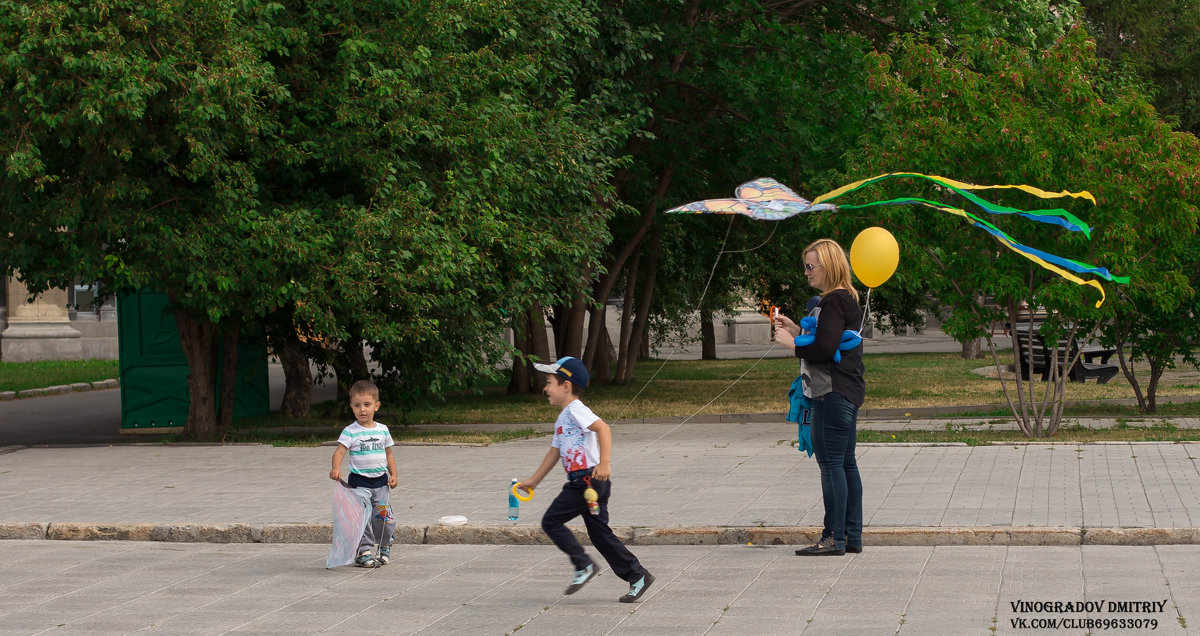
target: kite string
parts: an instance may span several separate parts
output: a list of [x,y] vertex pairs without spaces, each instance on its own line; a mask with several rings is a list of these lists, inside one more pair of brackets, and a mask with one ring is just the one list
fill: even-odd
[[[770,242],[778,225],[772,225],[772,230],[767,239],[754,248],[739,250],[725,250],[736,216],[731,216],[729,224],[720,249],[712,267],[708,278],[697,303],[695,311],[699,310],[710,286],[721,258],[725,254],[739,253],[756,251]],[[669,355],[635,395],[622,409],[617,419],[621,419],[631,406],[673,357],[677,351],[678,347],[673,347]],[[700,412],[698,411],[688,418],[690,419]]]
[[[707,403],[661,435],[638,448],[613,461],[617,461],[644,451],[652,444],[660,440],[691,420],[726,393],[752,370],[772,351],[777,347],[773,341],[772,346],[762,354],[759,358],[737,378]],[[720,260],[724,254],[751,252],[755,251],[767,245],[773,238],[777,225],[772,225],[772,231],[764,241],[753,248],[738,250],[724,250],[736,216],[732,216],[721,246],[705,286],[697,302],[696,311],[698,311],[706,295]],[[631,406],[671,359],[679,348],[675,347],[655,372],[622,410],[617,419],[621,419]]]

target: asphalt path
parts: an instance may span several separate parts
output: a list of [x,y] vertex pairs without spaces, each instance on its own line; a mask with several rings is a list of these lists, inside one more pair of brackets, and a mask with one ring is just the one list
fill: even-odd
[[[12,400],[0,402],[0,446],[11,445],[37,446],[42,445],[98,445],[140,443],[161,441],[163,435],[149,434],[130,434],[121,432],[121,389],[107,389],[84,392]],[[278,409],[281,403],[285,386],[282,366],[268,365],[272,410]],[[314,385],[314,404],[336,398],[336,389],[332,386]]]

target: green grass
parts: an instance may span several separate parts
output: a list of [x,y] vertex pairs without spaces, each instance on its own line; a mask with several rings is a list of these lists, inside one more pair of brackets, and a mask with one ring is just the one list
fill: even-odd
[[[226,441],[244,443],[267,443],[279,446],[316,446],[336,440],[344,427],[352,421],[353,417],[340,414],[336,404],[332,402],[326,402],[314,406],[311,414],[305,417],[293,418],[274,413],[235,420],[234,430]],[[400,424],[394,416],[380,412],[375,419],[387,425],[394,440],[399,443],[444,444],[488,444],[540,436],[544,433],[528,426],[514,426],[497,429],[489,426],[485,429],[437,430],[420,427],[411,427]]]
[[115,378],[119,378],[119,363],[115,360],[88,360],[84,361],[47,361],[16,363],[0,362],[0,391],[16,391],[82,382],[91,382]]
[[[638,365],[635,379],[624,386],[596,385],[587,390],[584,401],[602,418],[613,420],[655,417],[785,412],[787,388],[799,370],[796,360],[774,358],[703,361],[645,361]],[[966,360],[953,353],[914,353],[910,354],[873,354],[865,356],[867,395],[863,409],[909,409],[1006,404],[1000,379],[975,373],[974,369],[991,365],[990,359]],[[406,412],[405,421],[417,423],[544,422],[554,417],[556,411],[540,395],[508,396],[497,386],[449,396],[447,400]],[[1200,404],[1165,404],[1168,397],[1200,395],[1196,371],[1165,374],[1159,386],[1160,412],[1181,415],[1200,414]],[[1107,384],[1067,382],[1066,401],[1134,399],[1133,387],[1120,375]],[[1067,415],[1135,415],[1137,408],[1125,405],[1068,406]],[[998,408],[983,415],[1010,416],[1006,408]],[[1008,383],[1010,392],[1016,389],[1010,373]],[[979,414],[975,410],[964,409],[964,413]],[[1044,383],[1034,385],[1044,391]]]
[[[699,361],[644,361],[638,365],[635,379],[624,386],[596,384],[585,393],[586,403],[605,420],[785,412],[787,388],[799,370],[796,360],[788,358]],[[953,353],[867,354],[867,397],[864,409],[911,409],[963,407],[960,414],[1011,422],[1011,413],[1003,406],[979,409],[978,405],[1001,405],[1005,402],[999,379],[973,372],[990,365],[990,359],[966,360]],[[558,412],[540,395],[506,396],[503,386],[492,385],[446,396],[445,400],[402,413],[386,402],[378,418],[388,425],[397,441],[436,443],[493,443],[540,434],[528,424],[551,422]],[[275,414],[238,420],[229,441],[271,443],[281,445],[316,445],[333,440],[351,418],[342,406],[331,402],[316,406],[308,418],[292,419]],[[0,363],[0,390],[16,390],[118,377],[116,361],[88,361],[80,362]],[[1133,405],[1111,402],[1134,397],[1133,389],[1120,374],[1106,385],[1067,383],[1065,416],[1142,417]],[[861,433],[860,441],[948,442],[983,443],[1027,440],[1018,432],[961,430]],[[1200,416],[1200,402],[1169,403],[1171,397],[1200,396],[1200,372],[1185,366],[1162,376],[1157,416]],[[1061,429],[1054,441],[1148,440],[1176,441],[1200,439],[1195,433],[1166,426],[1143,427],[1126,426],[1100,431]],[[490,426],[443,432],[412,424],[510,424],[500,430]],[[1045,385],[1037,382],[1039,400]],[[1009,391],[1016,388],[1009,373]],[[1144,381],[1145,368],[1137,368]]]
[[966,427],[947,426],[946,430],[936,431],[884,431],[860,430],[856,439],[861,443],[964,443],[970,446],[985,445],[997,443],[1024,443],[1032,441],[1046,441],[1062,443],[1080,443],[1138,441],[1163,441],[1167,442],[1200,441],[1200,429],[1178,429],[1167,421],[1147,426],[1117,426],[1110,428],[1093,429],[1077,425],[1063,426],[1052,437],[1036,439],[1028,437],[1018,430],[996,430],[992,429],[972,430]]

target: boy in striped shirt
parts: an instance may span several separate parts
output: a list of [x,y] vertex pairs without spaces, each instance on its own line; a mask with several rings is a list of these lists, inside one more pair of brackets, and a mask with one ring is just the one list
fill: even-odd
[[[380,406],[378,387],[368,379],[356,383],[349,388],[350,405],[356,421],[345,428],[338,439],[338,445],[332,459],[331,479],[338,480],[341,476],[341,466],[346,455],[350,455],[350,470],[347,483],[352,488],[367,488],[371,494],[372,514],[361,538],[355,563],[360,567],[375,568],[389,563],[395,525],[395,519],[390,504],[390,489],[397,486],[397,472],[392,450],[394,442],[386,425],[373,420]],[[371,555],[377,542],[379,547],[378,557]]]

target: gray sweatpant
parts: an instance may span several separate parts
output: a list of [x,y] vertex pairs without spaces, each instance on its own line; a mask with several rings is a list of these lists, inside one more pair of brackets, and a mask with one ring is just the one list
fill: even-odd
[[396,522],[390,504],[390,488],[386,485],[376,488],[368,488],[371,494],[372,510],[358,548],[357,554],[372,551],[376,543],[381,547],[388,547],[392,545]]

